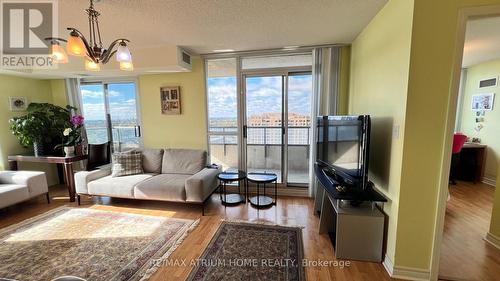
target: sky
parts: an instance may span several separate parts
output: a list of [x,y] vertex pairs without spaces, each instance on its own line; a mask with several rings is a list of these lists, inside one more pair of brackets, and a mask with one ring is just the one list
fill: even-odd
[[[247,89],[246,93],[247,97],[247,117],[269,112],[282,112],[282,89],[281,76],[272,76],[270,77],[249,77],[246,81]],[[208,98],[210,118],[232,118],[236,119],[237,111],[236,77],[222,77],[218,78],[208,78],[208,88],[209,96]],[[312,84],[311,75],[299,75],[295,76],[289,76],[288,105],[289,109],[289,113],[294,113],[310,115],[312,88]]]
[[[247,117],[269,112],[273,113],[282,111],[282,89],[281,76],[272,76],[270,77],[249,77],[246,82],[247,86]],[[237,118],[236,77],[208,78],[208,90],[209,94],[208,101],[210,118]],[[112,120],[128,120],[136,118],[135,84],[131,83],[120,83],[118,84],[108,84],[108,90],[109,102]],[[289,109],[289,113],[294,113],[310,115],[312,84],[311,75],[298,75],[296,76],[289,76],[288,103]],[[103,92],[103,87],[99,84],[89,84],[81,86],[81,90],[83,106],[83,114],[86,120],[105,120],[105,110]]]
[[[108,84],[108,92],[110,111],[112,120],[134,120],[136,116],[135,83],[121,83],[119,84]],[[83,106],[83,115],[86,120],[105,120],[105,109],[102,85],[98,84],[93,85],[89,84],[81,86],[81,91]]]

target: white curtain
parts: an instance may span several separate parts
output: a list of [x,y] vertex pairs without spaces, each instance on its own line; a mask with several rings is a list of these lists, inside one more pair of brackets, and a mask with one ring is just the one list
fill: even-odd
[[[79,79],[75,78],[66,78],[65,81],[67,104],[73,107],[77,108],[77,114],[83,115],[83,110],[81,97],[80,90],[80,83]],[[85,124],[82,131],[82,135],[83,141],[87,139],[86,130],[85,131]],[[74,167],[78,170],[83,170],[85,167],[85,161],[80,161],[80,169]],[[86,145],[86,141],[84,142],[84,146]]]
[[316,196],[317,182],[314,170],[314,163],[316,162],[317,140],[316,128],[317,126],[317,116],[328,115],[333,115],[337,114],[337,105],[340,58],[341,47],[327,47],[325,48],[317,48],[313,49],[313,65],[312,70],[313,92],[311,114],[312,118],[311,122],[310,147],[309,180],[309,196],[312,197]]
[[65,78],[66,95],[68,104],[78,109],[79,114],[82,114],[82,105],[80,93],[80,84],[79,79],[75,78],[67,78],[66,80]]

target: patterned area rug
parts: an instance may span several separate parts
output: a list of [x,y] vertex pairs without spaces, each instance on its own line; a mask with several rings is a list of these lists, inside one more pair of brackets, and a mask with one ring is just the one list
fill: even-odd
[[303,246],[301,228],[248,223],[232,222],[223,221],[205,251],[197,262],[188,279],[197,281],[204,280],[257,280],[288,281],[305,280],[305,272],[302,266],[303,254]]
[[179,245],[190,230],[196,227],[198,221],[132,214],[119,212],[87,209],[62,207],[4,229],[0,230],[0,278],[5,278],[17,280],[51,280],[56,277],[68,275],[76,276],[89,280],[139,280],[148,278],[156,269],[161,260],[165,259]]

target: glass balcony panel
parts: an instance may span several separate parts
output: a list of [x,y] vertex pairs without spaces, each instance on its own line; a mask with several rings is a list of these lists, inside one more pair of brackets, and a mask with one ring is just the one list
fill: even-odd
[[229,169],[233,170],[238,168],[238,153],[237,136],[219,135],[212,135],[209,137],[210,163],[220,165],[223,167],[223,170],[227,170]]

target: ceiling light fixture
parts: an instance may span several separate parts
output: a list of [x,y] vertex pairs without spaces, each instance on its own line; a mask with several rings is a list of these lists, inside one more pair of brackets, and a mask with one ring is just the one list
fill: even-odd
[[68,57],[65,51],[61,46],[59,42],[60,41],[62,42],[66,42],[66,40],[59,38],[53,38],[51,37],[46,39],[51,41],[51,55],[55,63],[67,63],[68,61]]
[[133,71],[133,63],[131,62],[120,62],[120,69],[126,71]]
[[85,61],[85,69],[89,71],[100,71],[100,65],[92,60],[88,58],[86,58]]
[[[132,57],[127,45],[130,41],[127,39],[122,38],[114,40],[107,49],[104,49],[102,42],[98,19],[100,13],[94,9],[94,0],[90,0],[90,4],[89,8],[85,10],[88,16],[89,26],[89,31],[90,35],[88,40],[78,29],[71,27],[66,28],[70,31],[68,40],[57,38],[46,38],[45,40],[51,41],[54,59],[55,58],[60,55],[60,50],[64,51],[60,46],[60,42],[67,42],[66,50],[69,54],[75,56],[85,56],[85,69],[93,71],[100,71],[100,64],[106,64],[116,52],[116,59],[120,64],[120,69],[125,70],[133,70]],[[55,59],[56,62],[63,63],[67,63],[67,56],[65,62],[63,58],[59,60]],[[122,63],[127,63],[127,66],[122,66]],[[116,50],[112,50],[116,47]]]

